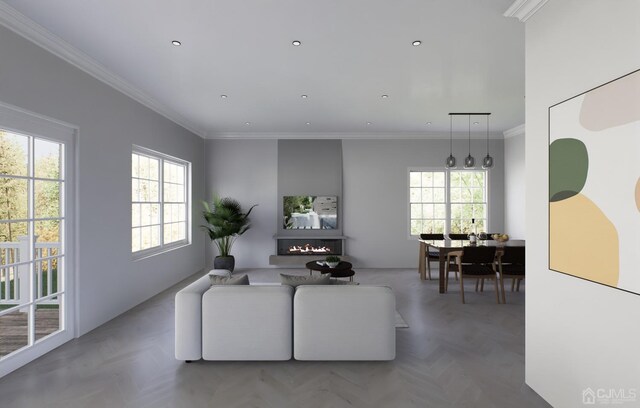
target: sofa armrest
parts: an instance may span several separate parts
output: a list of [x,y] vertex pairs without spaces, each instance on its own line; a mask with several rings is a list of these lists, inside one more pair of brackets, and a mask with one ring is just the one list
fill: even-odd
[[202,330],[201,326],[202,322],[202,296],[211,287],[209,275],[207,274],[178,292],[175,297],[175,359],[188,361],[201,359],[202,355]]

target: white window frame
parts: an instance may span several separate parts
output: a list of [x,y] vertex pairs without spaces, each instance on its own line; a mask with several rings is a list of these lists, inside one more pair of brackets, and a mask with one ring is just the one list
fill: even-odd
[[491,231],[491,227],[490,210],[491,206],[490,183],[490,171],[483,169],[444,169],[440,167],[408,167],[406,177],[406,208],[407,212],[406,217],[407,222],[406,227],[408,241],[418,239],[420,235],[411,235],[411,207],[410,176],[411,172],[441,172],[445,173],[445,235],[451,232],[451,195],[450,197],[451,172],[472,171],[484,171],[486,175],[485,178],[486,202],[486,226],[487,232]]
[[[192,190],[191,183],[191,163],[185,160],[137,145],[133,145],[132,150],[132,155],[137,154],[147,156],[159,160],[159,181],[158,193],[160,206],[159,217],[160,232],[159,233],[159,239],[160,245],[142,250],[131,252],[133,260],[140,260],[190,245],[192,241],[192,216],[191,212],[192,198],[191,194]],[[185,239],[164,244],[164,207],[165,203],[164,198],[164,163],[165,161],[185,167],[185,182],[184,186],[185,190]],[[130,248],[132,248],[131,241],[131,231],[133,231],[133,225],[131,222],[129,235],[130,243]],[[129,210],[129,214],[131,214],[131,205],[139,202],[134,202],[131,195]],[[129,177],[130,183],[130,187],[133,178],[132,172]],[[132,168],[132,162],[128,168]]]

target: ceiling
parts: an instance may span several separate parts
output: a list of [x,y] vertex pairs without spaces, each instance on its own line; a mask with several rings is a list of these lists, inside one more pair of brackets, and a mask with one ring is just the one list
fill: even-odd
[[[172,0],[55,0],[5,0],[5,2],[122,78],[150,99],[165,107],[203,136],[230,137],[254,133],[320,134],[325,133],[440,133],[449,131],[449,112],[491,112],[491,130],[501,132],[524,123],[524,25],[503,15],[513,0]],[[467,122],[459,118],[453,130],[466,130]],[[172,40],[182,41],[181,47],[171,45]],[[300,46],[292,46],[294,39],[303,42]],[[412,46],[414,40],[422,41],[421,46]]]

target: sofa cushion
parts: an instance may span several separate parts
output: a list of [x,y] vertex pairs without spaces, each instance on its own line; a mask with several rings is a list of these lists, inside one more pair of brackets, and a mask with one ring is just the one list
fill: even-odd
[[202,357],[206,360],[234,361],[251,360],[290,360],[292,355],[292,320],[293,316],[292,303],[294,288],[284,285],[235,285],[231,286],[213,285],[202,297],[202,332],[191,333],[196,336],[202,336]]
[[249,280],[247,274],[231,277],[227,277],[216,275],[209,275],[211,285],[250,285]]
[[324,274],[320,276],[293,275],[281,274],[280,275],[282,284],[294,287],[294,288],[301,285],[330,285],[330,274]]
[[225,277],[231,277],[231,271],[224,269],[213,269],[209,271],[209,275],[213,275]]
[[366,285],[354,286],[305,286],[296,289],[293,302],[293,337],[294,359],[299,360],[393,360],[395,356],[396,341],[395,316],[395,296],[390,288]]

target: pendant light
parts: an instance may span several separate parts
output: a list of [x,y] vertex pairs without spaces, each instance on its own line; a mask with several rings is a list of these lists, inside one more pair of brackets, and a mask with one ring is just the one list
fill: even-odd
[[475,161],[474,157],[471,156],[470,151],[470,144],[471,124],[471,114],[469,114],[468,117],[468,121],[469,125],[468,130],[469,152],[468,156],[465,158],[464,163],[464,168],[467,169],[471,169],[475,168]]
[[446,168],[451,169],[455,169],[456,167],[456,160],[454,156],[452,154],[452,121],[453,115],[449,113],[450,119],[450,154],[447,158],[445,164]]
[[486,118],[487,122],[487,132],[486,136],[487,146],[487,155],[484,157],[482,167],[484,169],[489,169],[493,167],[494,162],[493,158],[489,155],[489,116],[488,114]]

